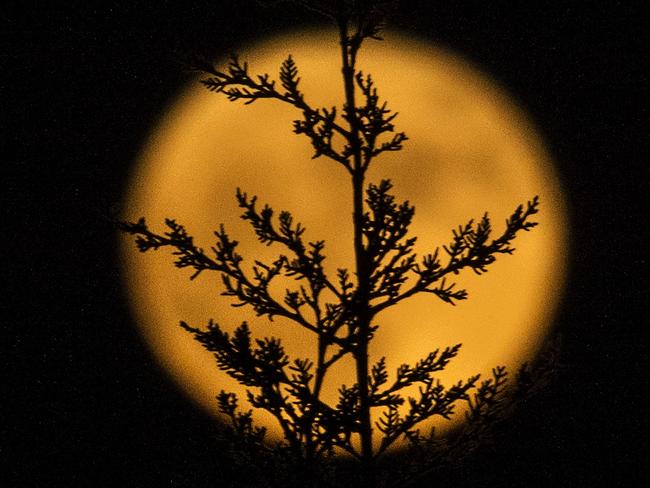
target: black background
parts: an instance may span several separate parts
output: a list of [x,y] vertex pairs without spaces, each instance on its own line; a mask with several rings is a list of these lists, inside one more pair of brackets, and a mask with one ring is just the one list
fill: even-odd
[[[197,1],[181,5],[168,2],[119,1],[96,7],[87,2],[2,4],[0,11],[1,30],[6,39],[1,53],[2,190],[4,281],[9,285],[2,296],[6,352],[2,357],[5,414],[2,424],[2,459],[11,458],[2,486],[217,486],[234,475],[214,439],[214,422],[180,393],[153,360],[134,327],[120,283],[116,233],[104,216],[118,206],[130,167],[149,130],[188,79],[178,62],[192,53],[228,53],[239,44],[310,22],[311,15],[285,7],[264,8],[256,1],[231,2]],[[641,298],[648,293],[637,272],[646,266],[645,215],[640,194],[650,175],[640,153],[641,123],[647,120],[641,92],[648,89],[641,12],[614,2],[601,6],[551,2],[529,6],[490,2],[404,2],[392,24],[457,51],[493,76],[531,113],[557,162],[570,204],[572,245],[569,283],[557,323],[564,339],[562,367],[556,380],[542,396],[532,400],[499,434],[497,441],[446,482],[471,486],[585,486],[597,480],[612,486],[642,486],[648,481],[640,451],[648,447],[642,338],[647,319]]]

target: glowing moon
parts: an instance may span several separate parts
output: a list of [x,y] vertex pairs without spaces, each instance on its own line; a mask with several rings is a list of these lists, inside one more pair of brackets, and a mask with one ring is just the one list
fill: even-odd
[[[478,372],[489,375],[492,367],[503,364],[512,369],[533,356],[548,331],[563,283],[567,242],[565,208],[558,180],[540,139],[526,117],[491,80],[454,55],[409,38],[387,32],[385,42],[368,42],[360,54],[359,68],[375,77],[380,95],[399,114],[395,125],[410,136],[403,151],[379,157],[369,171],[368,182],[391,178],[399,199],[407,199],[417,207],[411,234],[419,237],[416,249],[420,255],[449,242],[451,229],[489,211],[496,235],[514,208],[539,193],[541,199],[540,226],[516,239],[514,256],[501,256],[486,275],[461,274],[457,282],[469,291],[469,300],[452,307],[429,295],[413,298],[379,315],[375,321],[382,326],[371,344],[371,364],[385,355],[391,372],[403,363],[413,363],[435,348],[462,343],[461,353],[439,377],[446,386]],[[291,121],[301,116],[291,107],[265,99],[248,106],[230,102],[194,83],[164,116],[140,156],[127,195],[127,220],[145,216],[152,227],[161,231],[165,216],[184,224],[200,246],[208,249],[213,242],[212,232],[222,222],[232,237],[241,242],[241,253],[250,264],[253,259],[271,260],[282,250],[258,244],[247,224],[241,221],[234,195],[237,186],[279,210],[290,210],[307,228],[307,240],[326,239],[326,268],[333,275],[337,267],[353,268],[350,181],[342,167],[324,158],[312,160],[308,139],[291,134]],[[137,322],[159,360],[192,398],[216,414],[215,395],[222,389],[239,393],[245,408],[243,387],[217,369],[210,354],[177,325],[181,319],[194,326],[204,326],[210,317],[232,330],[246,318],[255,335],[281,337],[290,357],[315,357],[315,340],[311,333],[280,319],[270,323],[241,308],[232,308],[228,299],[220,296],[220,277],[206,274],[190,283],[188,271],[174,268],[167,253],[138,254],[130,238],[123,239],[124,269]],[[241,58],[249,62],[251,72],[277,74],[281,62],[291,52],[300,68],[303,90],[312,106],[341,106],[342,93],[336,33],[327,31],[302,31],[242,50]],[[355,383],[351,361],[330,372],[324,388],[324,400],[334,402],[338,385]],[[273,430],[275,421],[262,411],[254,416]]]

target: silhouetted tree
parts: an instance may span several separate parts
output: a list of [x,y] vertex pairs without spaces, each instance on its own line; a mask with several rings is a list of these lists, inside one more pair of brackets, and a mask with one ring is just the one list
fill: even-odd
[[[412,251],[417,238],[407,235],[415,210],[409,202],[398,202],[391,193],[392,185],[388,179],[366,185],[365,174],[374,160],[385,152],[401,150],[407,136],[394,128],[396,115],[379,96],[373,77],[357,68],[357,55],[364,41],[379,38],[389,3],[384,1],[314,1],[298,2],[334,20],[339,33],[344,101],[341,108],[312,107],[301,89],[298,67],[290,55],[280,66],[279,83],[266,74],[251,76],[247,64],[233,56],[224,71],[205,61],[196,67],[207,76],[201,82],[210,90],[246,104],[269,98],[295,107],[300,115],[293,123],[293,131],[308,138],[313,146],[313,158],[325,158],[339,165],[351,178],[355,260],[352,271],[340,268],[332,278],[323,267],[325,242],[304,240],[305,229],[287,210],[276,214],[269,205],[259,206],[258,199],[237,188],[236,197],[244,220],[249,222],[261,244],[278,246],[282,251],[272,263],[258,261],[249,269],[223,225],[215,232],[216,243],[208,252],[197,246],[181,224],[167,218],[167,230],[160,234],[151,230],[143,219],[120,225],[123,230],[136,236],[136,244],[142,252],[168,247],[174,251],[176,267],[193,269],[192,280],[205,270],[220,274],[225,295],[233,298],[235,306],[251,307],[259,317],[282,317],[313,333],[317,354],[315,358],[289,358],[278,338],[255,339],[245,321],[231,335],[211,320],[205,329],[181,323],[215,357],[218,367],[249,389],[247,399],[252,406],[272,413],[282,429],[284,440],[273,448],[264,443],[265,429],[254,425],[251,411],[240,411],[237,395],[223,391],[217,397],[219,410],[231,420],[230,435],[240,454],[260,457],[272,451],[275,466],[301,465],[314,472],[323,469],[329,457],[339,449],[358,459],[363,482],[375,484],[380,460],[399,439],[409,441],[411,458],[424,470],[432,452],[453,452],[433,431],[424,436],[417,426],[436,415],[449,420],[460,401],[469,405],[464,440],[477,438],[477,431],[502,409],[507,373],[503,367],[495,367],[492,378],[480,382],[478,374],[446,387],[435,378],[460,351],[460,344],[436,350],[414,364],[402,364],[391,377],[383,357],[371,365],[367,349],[378,327],[374,321],[378,314],[412,296],[426,292],[451,305],[467,298],[467,291],[456,286],[455,276],[466,269],[482,275],[500,254],[512,254],[515,236],[536,226],[529,218],[538,212],[538,197],[514,209],[502,234],[494,237],[488,214],[455,229],[449,243],[420,258]],[[330,405],[321,400],[322,383],[331,367],[347,355],[353,357],[356,368],[356,384],[340,386],[338,403]],[[299,283],[279,297],[270,292],[271,283],[284,276]],[[419,385],[417,397],[405,397],[406,388]],[[413,462],[405,464],[404,480],[413,474]],[[371,410],[380,412],[373,427]]]

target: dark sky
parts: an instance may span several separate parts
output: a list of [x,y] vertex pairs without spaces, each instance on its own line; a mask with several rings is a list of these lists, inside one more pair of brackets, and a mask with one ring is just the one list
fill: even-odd
[[[185,398],[157,366],[134,328],[120,283],[115,231],[104,218],[109,208],[117,208],[135,154],[162,111],[188,79],[178,62],[193,53],[228,53],[244,42],[311,21],[303,11],[286,14],[286,7],[264,8],[252,0],[172,3],[132,1],[94,7],[89,2],[5,3],[0,8],[0,30],[6,40],[0,53],[0,122],[2,126],[2,203],[6,290],[2,302],[7,351],[0,363],[6,378],[3,405],[10,409],[2,424],[2,457],[14,459],[3,486],[43,486],[74,485],[186,487],[214,486],[232,474],[214,439],[214,422]],[[507,9],[492,2],[403,2],[393,21],[399,27],[442,44],[467,57],[502,84],[529,111],[557,161],[570,204],[572,244],[569,282],[557,324],[563,338],[562,368],[555,382],[500,432],[497,445],[483,450],[472,465],[455,474],[458,486],[520,486],[527,483],[544,486],[585,486],[600,479],[610,486],[639,486],[647,477],[639,452],[647,443],[647,405],[641,391],[647,388],[640,334],[648,319],[640,299],[648,292],[637,271],[646,266],[645,215],[640,192],[648,183],[647,159],[641,160],[641,121],[648,121],[641,92],[648,89],[648,74],[642,70],[642,13],[612,1],[606,6],[567,6],[566,1]]]

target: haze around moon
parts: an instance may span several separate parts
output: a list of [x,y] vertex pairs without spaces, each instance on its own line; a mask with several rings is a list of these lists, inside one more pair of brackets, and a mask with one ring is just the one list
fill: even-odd
[[[452,229],[489,211],[495,235],[502,233],[505,220],[518,205],[539,194],[541,205],[537,228],[516,238],[514,256],[500,256],[486,275],[476,276],[471,271],[457,276],[458,285],[469,291],[469,299],[453,307],[430,295],[413,298],[377,316],[380,328],[370,347],[371,365],[383,355],[392,374],[401,363],[412,364],[436,348],[462,343],[461,353],[438,377],[447,386],[479,372],[488,377],[493,366],[506,365],[511,371],[534,356],[550,329],[564,281],[568,240],[565,202],[553,164],[530,120],[494,81],[454,54],[396,32],[387,32],[383,42],[367,42],[359,55],[359,68],[375,78],[380,95],[399,115],[394,123],[410,137],[402,151],[381,156],[368,171],[368,183],[390,177],[399,200],[407,199],[417,207],[410,234],[419,237],[415,249],[421,256],[450,241]],[[343,168],[324,158],[312,160],[309,140],[291,133],[292,121],[301,116],[294,108],[269,99],[244,106],[192,83],[158,122],[135,165],[126,196],[125,219],[134,220],[144,215],[152,228],[162,232],[166,216],[184,224],[198,245],[208,250],[214,240],[212,233],[223,222],[231,237],[239,241],[244,263],[274,259],[283,250],[258,244],[250,227],[240,219],[234,192],[237,186],[277,210],[288,210],[307,227],[306,240],[326,240],[325,267],[333,277],[338,267],[353,268],[351,182]],[[237,392],[246,410],[244,388],[217,368],[212,356],[177,324],[182,320],[195,327],[204,327],[211,318],[230,331],[247,319],[255,337],[280,336],[290,357],[314,357],[316,344],[312,334],[281,318],[271,323],[242,308],[231,308],[229,299],[219,295],[222,290],[219,276],[205,273],[190,283],[190,271],[176,269],[168,252],[139,254],[130,238],[122,238],[124,273],[136,321],[157,359],[190,397],[216,415],[216,395],[221,389]],[[312,106],[341,106],[342,90],[336,33],[328,30],[306,30],[283,35],[242,49],[239,57],[249,63],[251,74],[268,73],[276,80],[280,63],[291,53],[299,68],[303,93]],[[342,362],[329,375],[324,386],[324,399],[334,404],[339,385],[355,383],[352,362]],[[276,436],[281,435],[270,415],[256,410],[254,417]],[[459,410],[453,422],[463,421]],[[439,426],[450,427],[455,423],[443,422]]]

